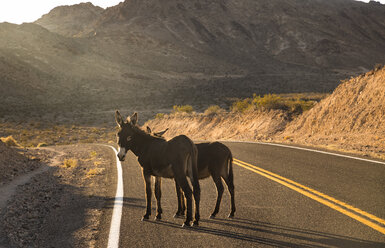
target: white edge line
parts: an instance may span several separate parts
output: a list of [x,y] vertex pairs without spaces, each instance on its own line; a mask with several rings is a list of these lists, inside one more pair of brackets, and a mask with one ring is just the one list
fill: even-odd
[[296,149],[314,152],[331,155],[342,157],[359,160],[369,162],[381,164],[385,165],[385,162],[361,158],[352,156],[329,152],[312,149],[286,145],[273,143],[260,142],[244,141],[224,140],[219,140],[222,142],[241,143],[260,144],[266,145],[277,146],[288,148]]
[[[122,213],[123,201],[124,192],[123,191],[123,186],[122,167],[120,161],[119,161],[116,156],[117,174],[117,187],[114,204],[111,222],[109,235],[108,239],[108,243],[107,247],[110,248],[118,248],[119,246],[120,228]],[[117,156],[117,152],[115,148],[111,146],[107,145],[106,146],[110,147],[114,152]]]

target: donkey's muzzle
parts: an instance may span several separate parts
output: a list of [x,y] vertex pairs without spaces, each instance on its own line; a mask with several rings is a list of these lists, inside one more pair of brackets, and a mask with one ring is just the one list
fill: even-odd
[[125,156],[119,156],[118,154],[117,158],[118,156],[119,161],[124,161],[125,160]]
[[124,161],[126,154],[126,149],[124,148],[119,148],[119,152],[118,152],[117,156],[119,159],[119,161]]

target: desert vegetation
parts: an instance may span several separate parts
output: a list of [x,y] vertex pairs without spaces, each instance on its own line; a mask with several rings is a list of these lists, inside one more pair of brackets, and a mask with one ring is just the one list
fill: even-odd
[[0,123],[0,133],[1,141],[9,146],[26,147],[40,147],[56,145],[64,145],[80,143],[107,143],[115,141],[115,130],[113,127],[109,128],[105,127],[92,127],[73,125],[45,125],[35,122],[30,123],[21,123],[17,124],[11,123]]
[[197,116],[201,115],[208,116],[230,114],[245,114],[255,112],[268,112],[272,110],[278,110],[291,115],[297,115],[309,110],[318,102],[329,95],[328,93],[303,93],[281,94],[270,94],[258,95],[254,93],[252,97],[248,98],[234,100],[227,109],[223,108],[218,105],[211,105],[201,112],[195,112],[193,107],[190,105],[174,105],[173,109],[169,115],[162,113],[158,113],[155,115],[155,119],[162,119],[169,116],[173,116],[182,114],[197,115]]
[[232,105],[231,110],[237,112],[243,113],[248,111],[263,110],[281,110],[286,111],[290,113],[299,114],[312,108],[316,103],[322,99],[327,96],[327,94],[311,93],[305,94],[279,94],[281,95],[273,94],[266,94],[262,96],[255,94],[254,93],[252,98],[248,98],[236,101]]

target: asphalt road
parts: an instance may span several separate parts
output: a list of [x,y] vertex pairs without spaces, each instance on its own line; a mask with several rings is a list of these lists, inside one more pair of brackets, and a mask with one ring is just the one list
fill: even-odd
[[[123,163],[124,194],[119,247],[385,247],[385,235],[364,223],[373,223],[384,230],[385,226],[369,217],[364,217],[366,213],[385,220],[385,164],[379,164],[313,152],[269,145],[240,143],[226,143],[231,149],[235,158],[295,182],[337,200],[344,205],[336,204],[322,197],[323,203],[280,183],[276,176],[266,177],[247,168],[234,164],[234,174],[237,209],[234,220],[226,217],[230,211],[229,195],[226,188],[222,201],[221,209],[215,220],[208,218],[215,205],[216,197],[216,189],[211,178],[200,181],[201,187],[201,218],[200,227],[182,228],[183,219],[174,219],[173,216],[176,211],[176,195],[173,181],[164,179],[162,186],[163,221],[154,221],[156,202],[153,198],[153,213],[149,221],[142,222],[141,218],[145,211],[145,191],[140,167],[135,156],[130,151]],[[365,212],[357,213],[346,206],[353,206]],[[339,212],[326,204],[339,205]],[[352,218],[351,213],[364,221]],[[107,230],[110,221],[105,221]]]

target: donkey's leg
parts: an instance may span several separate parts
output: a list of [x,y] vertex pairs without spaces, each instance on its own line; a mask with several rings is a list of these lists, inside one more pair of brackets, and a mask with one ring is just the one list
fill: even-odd
[[155,220],[161,220],[162,209],[161,206],[161,177],[156,177],[155,180],[155,197],[157,201],[157,214]]
[[199,225],[200,215],[199,208],[200,210],[200,187],[198,178],[196,177],[195,179],[191,180],[191,182],[193,186],[193,192],[195,204],[195,216],[194,225],[198,226]]
[[178,208],[176,214],[175,213],[174,218],[176,218],[183,217],[185,214],[185,206],[184,195],[181,188],[175,180],[175,185],[176,189],[177,197]]
[[190,163],[192,175],[190,177],[191,183],[193,186],[193,190],[195,205],[195,216],[194,225],[198,226],[199,225],[200,215],[200,210],[199,212],[200,206],[200,187],[198,175],[198,166],[197,168],[198,153],[197,149],[195,145],[193,145],[193,150],[191,154],[190,160],[191,164]]
[[231,211],[228,217],[231,218],[233,218],[236,210],[235,203],[235,192],[233,180],[233,177],[228,177],[224,179],[227,185],[228,189],[230,193],[231,199]]
[[212,173],[212,178],[216,186],[217,190],[217,200],[214,211],[213,212],[210,217],[211,218],[215,218],[216,215],[219,211],[221,201],[224,189],[221,179],[221,177],[216,173]]
[[192,191],[189,185],[186,177],[182,173],[182,175],[175,176],[175,179],[178,183],[182,189],[185,195],[187,202],[187,212],[186,219],[183,225],[184,226],[190,226],[190,222],[192,221]]
[[146,194],[146,212],[144,216],[143,215],[142,220],[147,220],[151,214],[151,199],[152,195],[151,184],[151,176],[150,174],[146,174],[143,170],[143,177],[145,182]]

